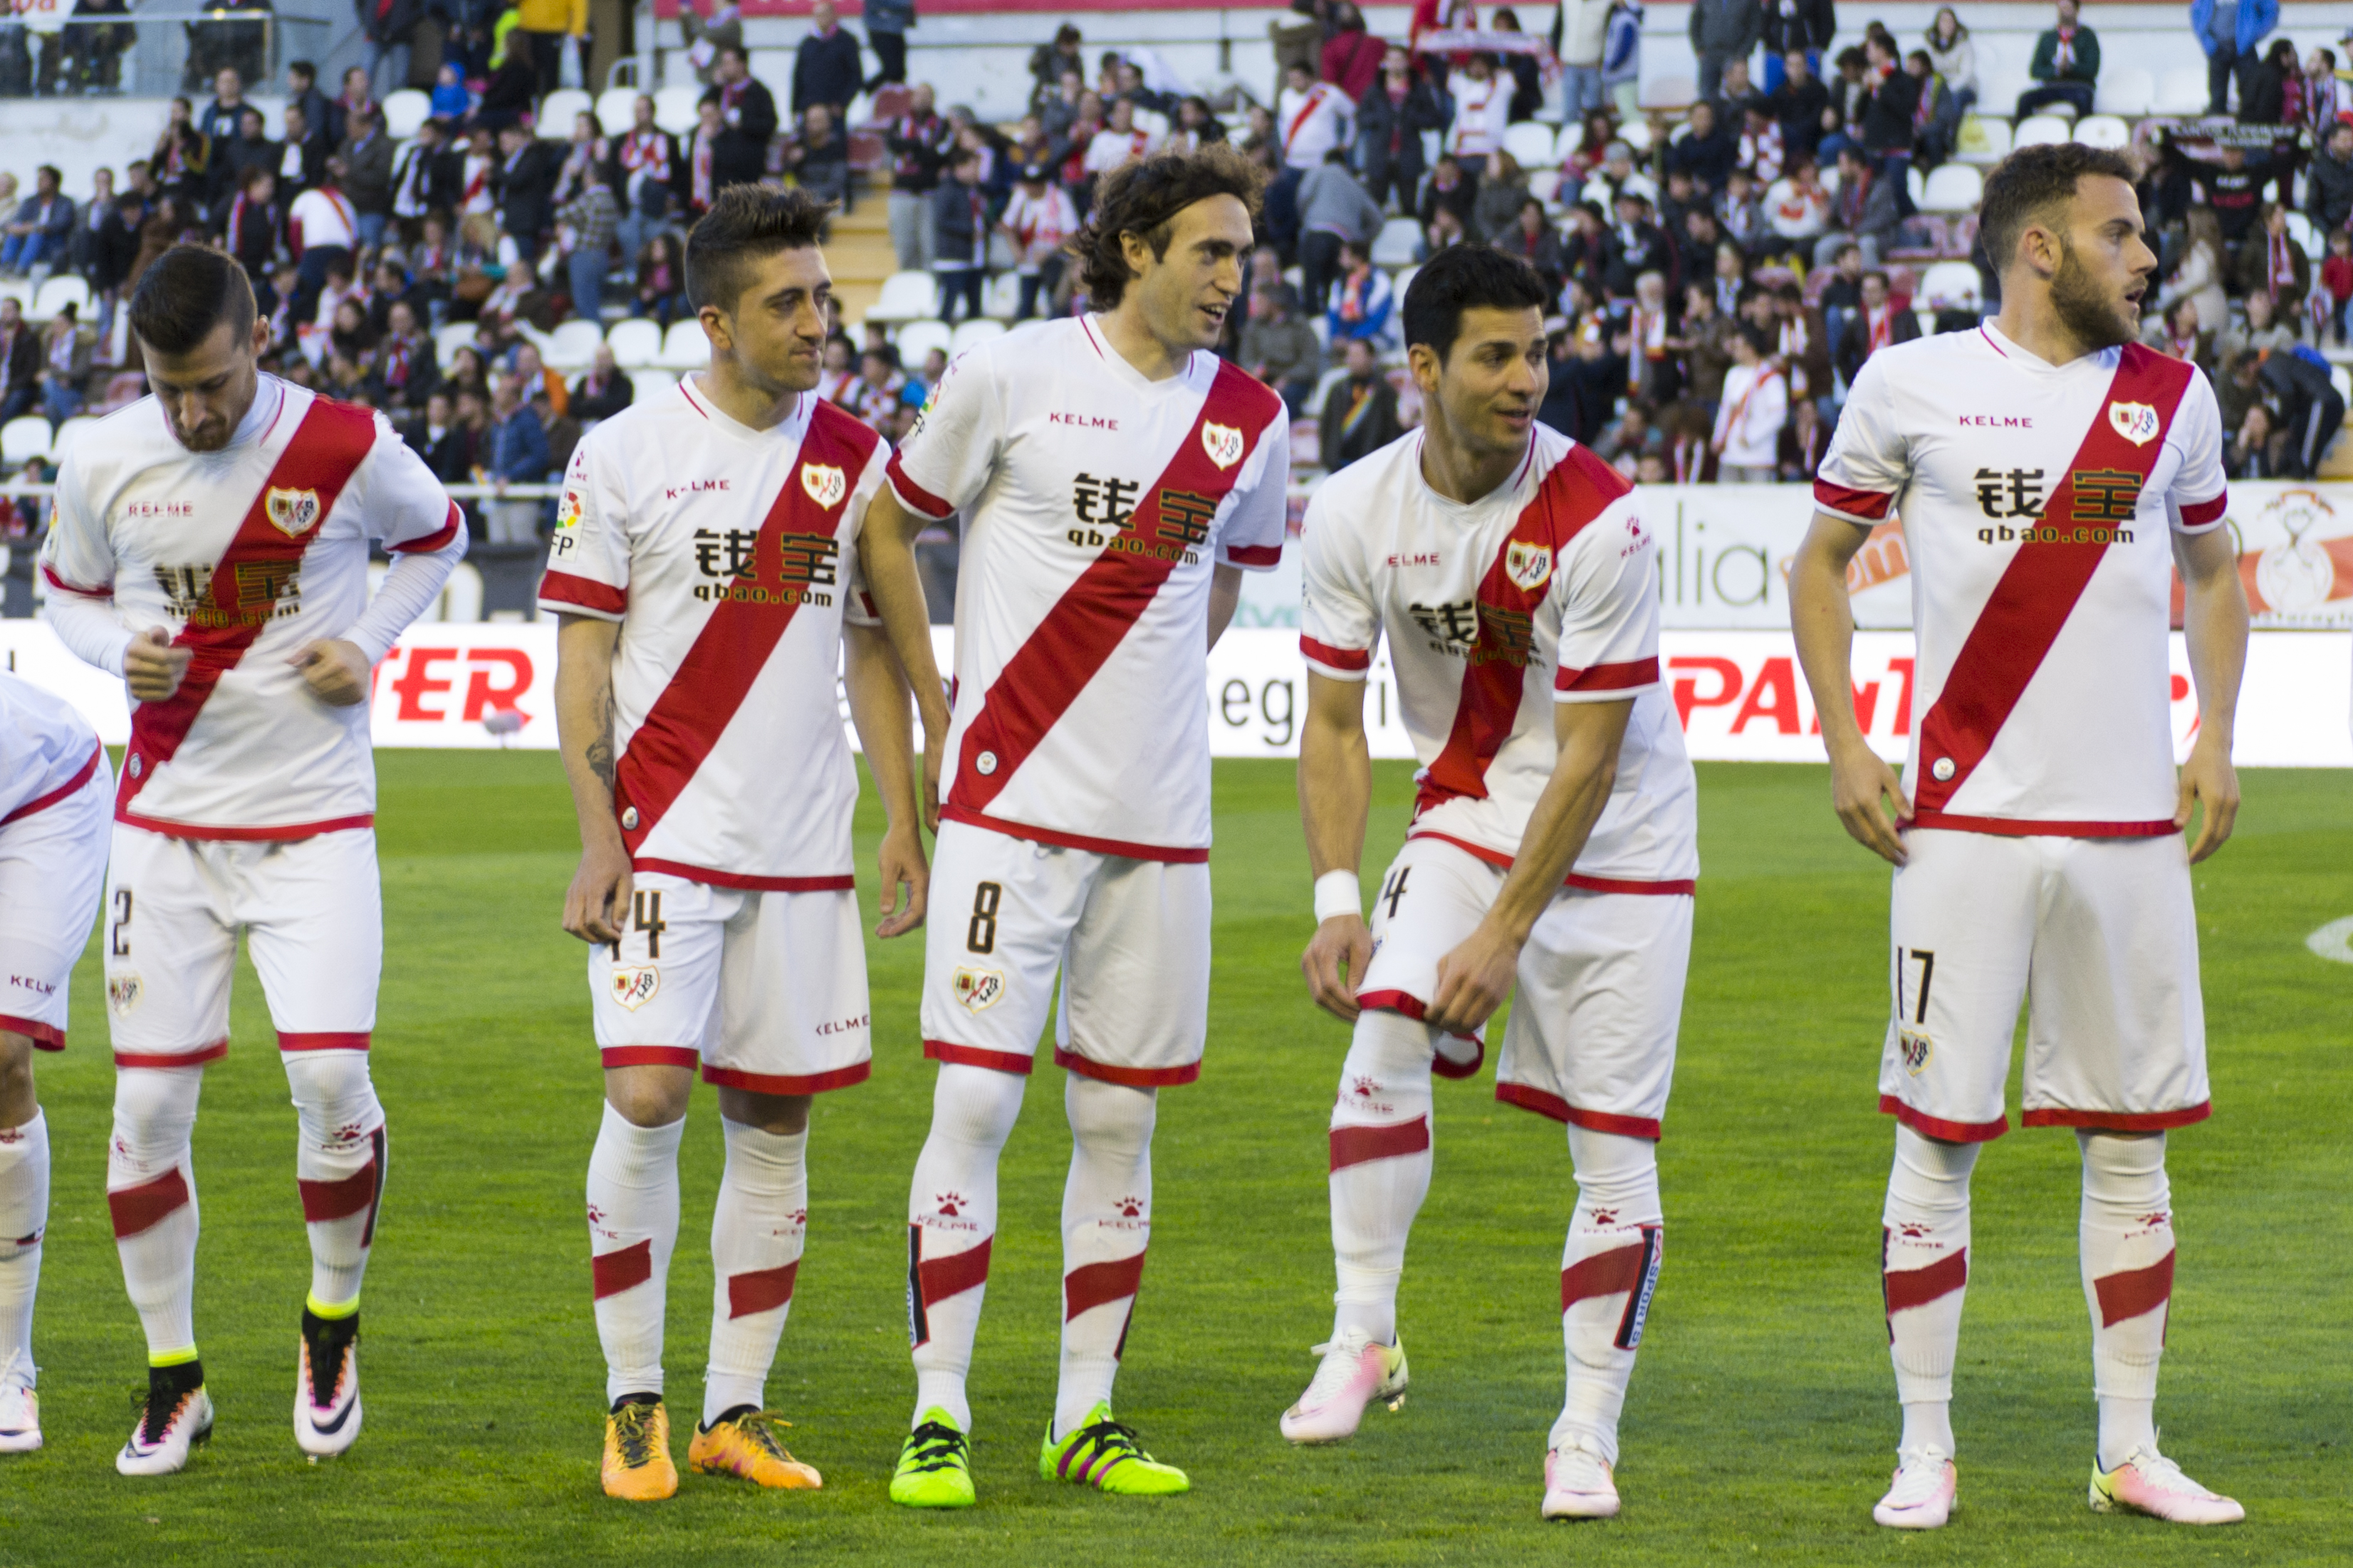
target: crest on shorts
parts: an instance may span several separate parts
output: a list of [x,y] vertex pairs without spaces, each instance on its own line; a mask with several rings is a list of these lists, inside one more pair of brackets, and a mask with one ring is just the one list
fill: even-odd
[[649,965],[617,967],[613,970],[609,982],[613,999],[625,1008],[633,1011],[653,997],[659,990],[659,980],[658,967]]
[[1535,593],[1548,582],[1554,568],[1554,552],[1549,546],[1514,539],[1507,543],[1504,559],[1505,574],[1513,584],[1525,592]]
[[840,501],[846,493],[847,484],[844,473],[840,467],[804,462],[800,468],[800,481],[807,494],[821,508],[829,509]]
[[1899,1056],[1908,1074],[1916,1077],[1925,1069],[1933,1053],[1932,1041],[1926,1034],[1911,1028],[1899,1028]]
[[290,537],[298,537],[311,529],[319,521],[321,507],[318,492],[312,489],[297,489],[272,486],[266,493],[265,511],[269,523]]
[[109,976],[106,983],[109,1006],[116,1016],[126,1016],[135,1009],[143,995],[142,981],[137,973],[126,973]]
[[2108,418],[2117,433],[2137,446],[2146,444],[2156,437],[2159,431],[2159,416],[2153,406],[2141,403],[2113,401],[2108,405]]
[[1202,431],[1202,444],[1207,454],[1220,469],[1231,468],[1242,458],[1245,447],[1244,436],[1240,428],[1205,421]]
[[951,988],[957,1002],[973,1014],[985,1010],[1001,999],[1006,988],[1006,978],[1002,971],[959,965],[952,973]]

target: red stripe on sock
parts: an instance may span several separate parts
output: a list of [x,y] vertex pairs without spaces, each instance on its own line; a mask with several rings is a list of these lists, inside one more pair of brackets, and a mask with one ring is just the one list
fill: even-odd
[[593,1255],[592,1260],[594,1299],[600,1300],[630,1289],[651,1279],[650,1242],[649,1238],[612,1251]]
[[1136,1295],[1146,1257],[1141,1250],[1131,1258],[1082,1266],[1063,1276],[1066,1322],[1089,1310]]
[[1561,1306],[1564,1312],[1579,1300],[1631,1292],[1641,1281],[1644,1246],[1639,1241],[1580,1259],[1561,1272]]
[[2175,1253],[2170,1249],[2158,1263],[2140,1269],[2121,1271],[2094,1279],[2094,1287],[2105,1328],[2162,1308],[2168,1302],[2173,1281]]
[[107,1193],[114,1234],[118,1241],[142,1233],[190,1201],[189,1189],[176,1166],[161,1176],[138,1185]]
[[786,1305],[792,1298],[799,1259],[795,1259],[777,1268],[728,1276],[729,1313],[731,1320],[761,1313]]
[[1883,1275],[1885,1311],[1891,1316],[1897,1311],[1926,1305],[1964,1288],[1968,1276],[1966,1247],[1921,1268],[1904,1270],[1885,1270]]
[[1431,1142],[1428,1117],[1419,1117],[1410,1122],[1393,1126],[1342,1127],[1330,1129],[1330,1170],[1335,1173],[1355,1164],[1378,1159],[1405,1156],[1429,1150]]
[[991,1240],[985,1237],[976,1247],[941,1258],[922,1259],[917,1268],[922,1303],[927,1308],[940,1301],[984,1285],[987,1277]]
[[331,1181],[297,1180],[306,1223],[340,1220],[363,1212],[374,1202],[377,1188],[377,1168],[374,1159],[352,1176]]

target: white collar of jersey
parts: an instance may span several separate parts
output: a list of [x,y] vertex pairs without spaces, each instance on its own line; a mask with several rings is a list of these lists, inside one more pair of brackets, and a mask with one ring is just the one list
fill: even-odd
[[2119,350],[2113,348],[2096,351],[2063,365],[2055,365],[2010,340],[1989,319],[1981,322],[1979,329],[1985,339],[2002,357],[2028,370],[2042,373],[2062,373],[2088,367],[2105,372],[2113,371],[2117,363]]
[[1180,390],[1196,395],[1205,394],[1218,364],[1217,356],[1198,351],[1191,353],[1182,373],[1159,381],[1147,380],[1112,343],[1101,322],[1101,312],[1089,312],[1079,320],[1090,343],[1116,378],[1141,395],[1165,395]]
[[741,440],[758,442],[779,438],[797,443],[805,432],[809,422],[814,400],[807,394],[797,395],[793,411],[776,425],[764,431],[747,426],[725,413],[701,384],[702,373],[692,373],[679,381],[679,391],[696,410],[705,415],[718,428]]

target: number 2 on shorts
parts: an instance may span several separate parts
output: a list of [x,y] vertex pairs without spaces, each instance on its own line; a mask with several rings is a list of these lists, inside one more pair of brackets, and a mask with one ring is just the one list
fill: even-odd
[[997,932],[997,917],[1002,892],[1001,884],[992,881],[982,881],[976,886],[973,910],[967,931],[967,951],[976,954],[989,954],[993,952]]

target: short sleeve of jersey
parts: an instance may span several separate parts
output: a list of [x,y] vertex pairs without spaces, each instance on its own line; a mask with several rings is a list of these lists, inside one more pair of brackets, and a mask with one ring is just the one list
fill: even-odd
[[2223,442],[2220,410],[2210,384],[2204,374],[2192,374],[2176,411],[2168,437],[2181,450],[2182,459],[2166,499],[2173,528],[2181,532],[2203,532],[2221,524],[2227,506],[2226,475],[2222,460]]
[[628,544],[623,498],[607,481],[607,465],[598,459],[603,447],[591,439],[576,447],[565,476],[547,569],[541,584],[540,605],[552,612],[619,621],[627,611],[629,579]]
[[41,552],[41,565],[48,588],[102,599],[111,597],[115,565],[112,549],[101,522],[90,513],[82,474],[69,454],[57,479],[49,528]]
[[1216,553],[1217,564],[1268,572],[1279,566],[1288,520],[1290,452],[1288,417],[1281,410],[1260,437],[1260,474],[1254,486],[1239,497],[1220,532]]
[[1553,590],[1561,616],[1554,698],[1560,702],[1624,700],[1660,684],[1658,595],[1654,578],[1657,550],[1630,496],[1619,500],[1577,535],[1556,569]]
[[[886,471],[893,451],[887,441],[878,442],[860,477],[845,510],[843,530],[851,541],[861,537],[871,501],[887,481]],[[869,627],[878,626],[881,624],[866,585],[863,550],[853,551],[853,566],[846,589],[843,609],[845,624]]]
[[375,440],[361,479],[365,523],[370,536],[380,540],[395,553],[436,552],[463,540],[462,516],[422,458],[402,439],[381,412],[375,416]]
[[1896,426],[1894,399],[1884,374],[1885,361],[1874,354],[1861,368],[1813,486],[1818,508],[1867,527],[1885,521],[1909,479],[1910,468],[1905,439]]
[[1378,614],[1366,584],[1352,531],[1335,515],[1336,508],[1326,503],[1332,489],[1327,483],[1310,501],[1302,534],[1303,588],[1301,649],[1307,667],[1316,674],[1338,680],[1365,681],[1380,633]]
[[1003,437],[1001,400],[994,383],[993,354],[985,348],[965,353],[954,361],[920,414],[904,445],[890,458],[888,471],[897,499],[910,510],[934,521],[969,508],[977,499],[997,465]]

